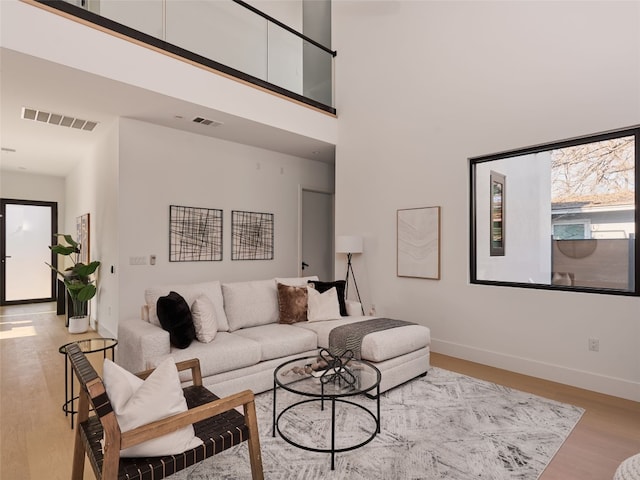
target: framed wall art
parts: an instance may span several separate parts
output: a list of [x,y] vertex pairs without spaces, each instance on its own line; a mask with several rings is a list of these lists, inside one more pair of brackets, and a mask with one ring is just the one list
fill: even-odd
[[219,209],[215,209],[183,206],[170,205],[170,219],[169,223],[170,241],[169,262],[222,261],[223,212]]
[[432,279],[440,279],[440,206],[419,208],[401,209],[397,211],[397,277],[410,277]]
[[232,260],[272,260],[274,257],[274,215],[269,213],[262,213],[242,211],[232,211],[231,227],[232,231]]
[[490,175],[490,252],[490,256],[505,256],[505,211],[506,189],[506,176],[491,170]]
[[79,262],[87,265],[90,261],[90,214],[87,213],[77,217],[77,241],[80,246]]

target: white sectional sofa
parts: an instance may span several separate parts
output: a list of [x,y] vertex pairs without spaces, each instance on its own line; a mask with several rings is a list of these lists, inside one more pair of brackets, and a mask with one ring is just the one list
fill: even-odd
[[[117,362],[129,371],[135,372],[155,367],[164,359],[170,356],[179,361],[197,357],[200,361],[204,385],[218,395],[223,396],[248,388],[257,393],[273,388],[273,371],[277,366],[290,359],[318,354],[319,348],[328,348],[329,331],[336,326],[375,318],[360,315],[360,303],[347,302],[348,313],[356,314],[331,320],[288,324],[279,323],[278,283],[293,285],[306,285],[308,279],[318,280],[314,277],[304,277],[228,283],[221,284],[217,281],[180,285],[169,285],[146,290],[142,319],[127,319],[120,322],[118,332]],[[426,374],[429,368],[430,344],[430,330],[423,325],[409,325],[371,333],[362,338],[361,356],[378,367],[382,374],[381,387],[382,392],[416,377]],[[161,327],[156,310],[156,301],[171,291],[178,292],[190,306],[200,295],[206,295],[213,305],[218,330],[211,342],[205,343],[195,340],[185,349],[174,348],[169,342],[169,333]]]

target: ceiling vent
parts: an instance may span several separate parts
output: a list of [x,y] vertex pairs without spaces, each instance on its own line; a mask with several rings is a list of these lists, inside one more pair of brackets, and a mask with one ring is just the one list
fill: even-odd
[[46,112],[34,109],[23,107],[21,119],[31,120],[80,130],[93,131],[98,124],[98,122],[80,119],[74,117],[53,113]]
[[199,124],[213,127],[217,127],[223,125],[223,124],[224,123],[213,120],[208,119],[201,117],[195,117],[192,121]]

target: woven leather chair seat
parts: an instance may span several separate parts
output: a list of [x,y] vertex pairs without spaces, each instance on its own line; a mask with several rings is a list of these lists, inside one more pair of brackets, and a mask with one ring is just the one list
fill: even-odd
[[[177,455],[158,457],[121,458],[118,476],[118,480],[151,480],[164,478],[240,443],[248,438],[248,429],[246,425],[244,416],[235,410],[231,410],[194,424],[195,434],[204,441],[203,445]],[[103,437],[103,429],[98,417],[91,417],[80,425],[82,439],[88,449],[92,452],[90,456],[94,469],[102,471],[103,458],[101,441]],[[205,388],[192,386],[184,389],[185,398],[189,409],[218,399],[218,397]]]

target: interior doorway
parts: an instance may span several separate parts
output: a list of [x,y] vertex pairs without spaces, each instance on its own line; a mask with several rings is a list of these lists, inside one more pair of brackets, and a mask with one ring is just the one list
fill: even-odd
[[335,263],[334,246],[334,194],[331,192],[301,187],[300,200],[299,259],[299,276],[306,276],[317,275],[322,281],[330,281],[334,279],[334,267]]
[[57,229],[57,202],[53,202],[7,199],[0,199],[0,305],[6,305],[55,301],[56,275],[45,263],[49,263],[56,266],[57,258],[49,249]]

